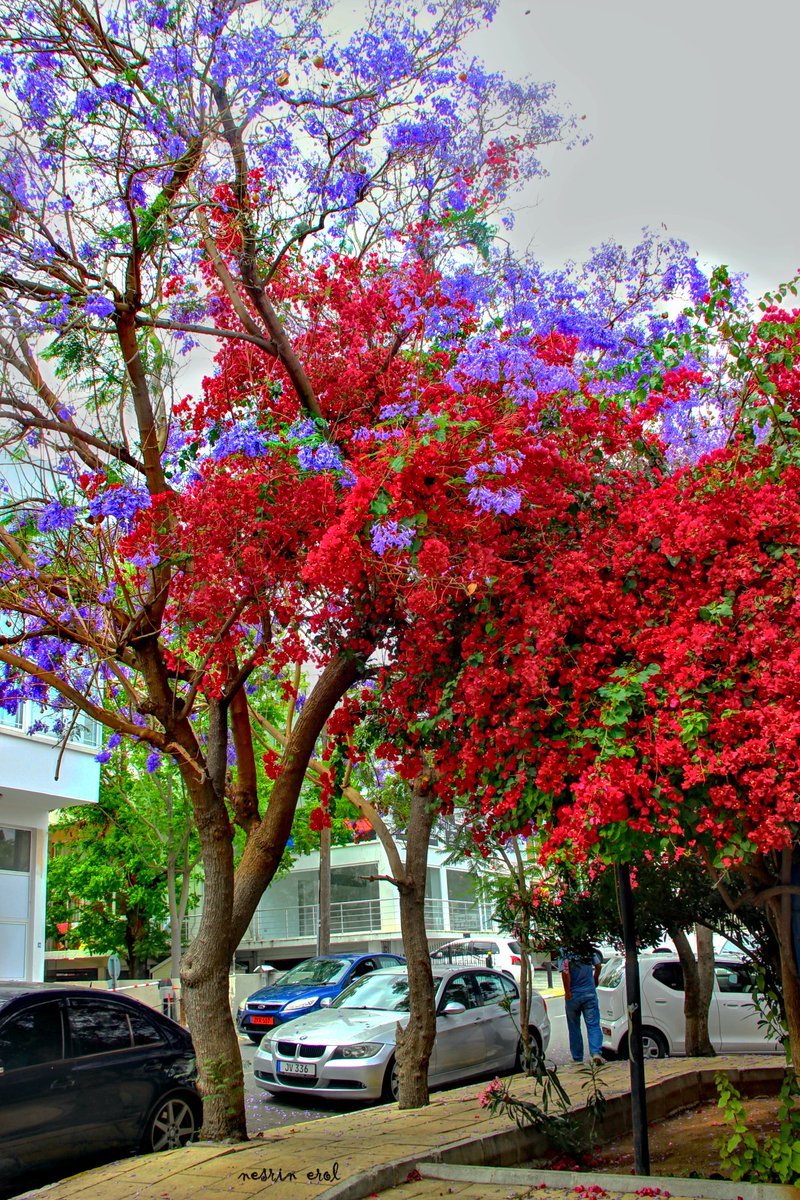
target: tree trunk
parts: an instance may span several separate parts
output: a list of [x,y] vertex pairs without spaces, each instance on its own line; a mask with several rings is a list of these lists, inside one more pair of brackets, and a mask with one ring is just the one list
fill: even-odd
[[[200,779],[192,763],[175,757],[191,799],[200,845],[205,879],[203,908],[198,932],[183,955],[181,966],[182,995],[198,1061],[200,1091],[204,1098],[203,1138],[217,1141],[247,1139],[242,1062],[236,1030],[230,1008],[229,975],[231,960],[259,901],[278,867],[287,842],[305,773],[317,738],[338,702],[362,671],[361,660],[342,656],[328,663],[302,710],[287,745],[280,774],[274,783],[264,817],[253,817],[239,866],[234,874],[233,833],[224,798],[227,739],[226,715],[221,705],[209,707],[207,770]],[[194,731],[187,724],[169,730],[175,741],[190,751],[194,742]]]
[[320,832],[319,884],[318,901],[319,924],[318,929],[318,954],[323,955],[330,953],[331,879],[331,830],[329,826],[325,826]]
[[[784,1007],[784,1014],[789,1040],[789,1057],[796,1075],[800,1078],[800,980],[794,946],[794,932],[792,925],[791,896],[785,892],[771,898],[768,902],[772,925],[777,935],[780,955],[781,977],[781,985]],[[785,860],[782,866],[783,883],[790,880]]]
[[428,1067],[436,1032],[435,994],[425,922],[425,899],[428,850],[434,815],[427,798],[430,782],[428,775],[422,775],[414,781],[407,831],[405,875],[399,886],[401,925],[404,951],[408,966],[410,1007],[409,1021],[405,1029],[397,1027],[397,1060],[400,1084],[399,1108],[422,1108],[429,1103]]
[[184,953],[181,964],[182,995],[197,1057],[199,1089],[204,1099],[204,1118],[201,1136],[214,1141],[247,1139],[241,1054],[230,1007],[229,972],[235,946],[230,937],[233,903],[234,866],[231,829],[226,809],[209,779],[201,781],[187,772],[186,780],[193,802],[201,846],[205,880],[203,908],[198,932]]
[[[675,944],[683,970],[684,986],[685,1052],[687,1056],[709,1057],[716,1055],[709,1036],[708,1017],[713,981],[713,948],[710,931],[705,931],[708,937],[704,935],[701,948],[700,926],[696,926],[698,934],[698,954],[703,966],[694,955],[684,930],[673,927],[667,930]],[[710,945],[710,970],[708,949]]]
[[[521,968],[520,973],[520,1007],[519,1011],[520,1031],[523,1047],[523,1065],[526,1073],[530,1072],[533,1060],[530,1042],[530,1019],[531,997],[533,986],[533,971],[530,944],[530,930],[520,922],[520,926],[513,931],[520,945]],[[525,904],[525,908],[529,911],[530,893],[526,880],[526,873],[519,838],[513,837],[513,845],[516,873],[510,860],[506,856],[506,862],[511,872],[512,876],[516,875],[516,885]]]
[[170,945],[171,955],[170,974],[173,979],[179,978],[182,946],[181,931],[181,921],[178,908],[176,868],[175,856],[172,852],[168,857],[167,870],[168,901],[170,917]]
[[526,1074],[530,1071],[532,1060],[529,1029],[530,1021],[531,996],[533,975],[532,970],[528,935],[520,930],[518,936],[521,963],[520,974],[520,1006],[519,1010],[520,1034],[523,1045],[524,1059],[523,1063]]

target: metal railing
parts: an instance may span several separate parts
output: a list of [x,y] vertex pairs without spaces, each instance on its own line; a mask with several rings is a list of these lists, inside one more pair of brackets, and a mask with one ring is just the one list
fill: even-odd
[[[267,942],[308,941],[316,938],[319,925],[319,905],[312,904],[288,908],[268,908],[257,910],[240,943],[242,949]],[[354,936],[372,934],[388,937],[400,935],[399,899],[393,898],[337,902],[331,903],[330,928],[332,935]],[[491,932],[493,925],[489,909],[479,901],[425,899],[425,919],[428,932],[434,935]],[[186,916],[184,924],[184,940],[189,941],[194,935],[200,922],[200,910]]]

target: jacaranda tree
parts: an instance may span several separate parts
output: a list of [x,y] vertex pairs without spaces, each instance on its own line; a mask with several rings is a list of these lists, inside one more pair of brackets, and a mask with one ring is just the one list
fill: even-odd
[[[205,1094],[205,1133],[212,1137],[245,1135],[241,1064],[227,999],[227,971],[235,949],[284,849],[303,775],[321,729],[403,610],[384,594],[393,577],[381,547],[409,539],[375,480],[391,461],[382,414],[430,389],[448,396],[447,359],[418,356],[421,339],[432,340],[431,314],[452,325],[465,303],[458,271],[436,292],[435,266],[481,264],[490,255],[491,215],[502,208],[509,185],[538,172],[537,147],[565,132],[547,87],[504,81],[462,51],[464,39],[492,14],[492,3],[468,0],[436,6],[372,8],[351,38],[332,37],[324,5],[112,3],[93,9],[76,0],[11,1],[3,10],[0,58],[4,93],[0,142],[0,304],[2,308],[0,414],[6,458],[2,532],[2,702],[9,708],[25,694],[63,710],[65,737],[77,709],[99,720],[111,734],[104,756],[129,737],[176,761],[190,796],[203,854],[206,897],[200,931],[182,961],[183,987]],[[281,755],[271,759],[271,794],[259,796],[248,696],[256,675],[292,689],[290,664],[315,661],[318,676]],[[456,453],[435,410],[426,431],[431,470]],[[383,439],[375,472],[363,478],[355,458],[363,426]],[[190,396],[220,345],[217,365],[196,406]],[[247,835],[240,865],[234,874],[232,825]],[[413,506],[421,511],[426,475],[418,476]],[[356,278],[371,254],[368,285]]]

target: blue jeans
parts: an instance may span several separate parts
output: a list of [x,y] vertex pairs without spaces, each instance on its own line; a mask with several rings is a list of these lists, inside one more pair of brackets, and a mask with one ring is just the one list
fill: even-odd
[[570,1051],[574,1062],[582,1062],[584,1057],[584,1045],[581,1027],[581,1015],[585,1021],[589,1046],[590,1056],[600,1055],[603,1043],[597,995],[593,994],[575,997],[564,1001],[568,1028]]

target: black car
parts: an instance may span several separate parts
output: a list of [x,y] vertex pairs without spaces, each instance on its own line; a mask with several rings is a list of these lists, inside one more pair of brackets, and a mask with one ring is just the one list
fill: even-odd
[[0,1189],[45,1170],[51,1179],[64,1175],[78,1158],[107,1158],[128,1150],[153,1151],[177,1147],[191,1140],[202,1123],[202,1104],[195,1085],[196,1061],[189,1032],[163,1015],[124,995],[72,986],[0,981]]

